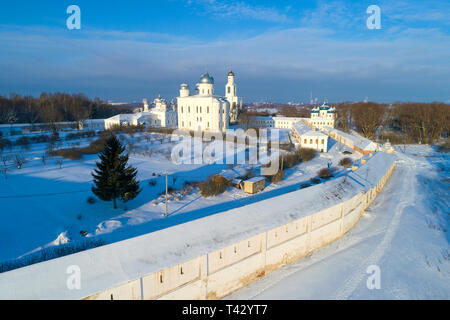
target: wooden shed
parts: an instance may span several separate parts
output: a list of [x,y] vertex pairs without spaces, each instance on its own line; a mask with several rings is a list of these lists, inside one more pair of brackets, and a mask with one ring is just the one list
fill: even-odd
[[263,177],[255,177],[253,178],[252,178],[243,182],[243,188],[244,192],[251,194],[257,193],[261,191],[265,188],[265,178]]

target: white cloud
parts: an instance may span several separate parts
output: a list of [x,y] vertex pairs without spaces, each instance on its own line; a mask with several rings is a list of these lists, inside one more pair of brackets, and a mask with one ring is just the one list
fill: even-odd
[[212,16],[223,18],[248,19],[282,23],[290,21],[290,20],[285,14],[281,13],[276,9],[259,6],[252,6],[244,2],[238,1],[203,0],[199,0],[197,1],[188,1],[188,5],[198,5],[202,7],[205,14],[214,15]]
[[366,30],[353,37],[343,37],[332,21],[346,15],[347,9],[334,10],[335,18],[326,20],[328,9],[324,9],[318,13],[309,15],[311,21],[328,21],[324,25],[311,23],[304,27],[264,32],[257,36],[230,40],[218,40],[203,42],[189,38],[153,33],[92,30],[86,29],[79,36],[69,37],[67,31],[59,32],[44,28],[0,27],[0,34],[0,92],[27,90],[43,91],[74,90],[109,98],[117,98],[133,96],[137,98],[158,93],[175,96],[179,84],[184,81],[194,82],[207,66],[217,81],[219,95],[228,68],[231,64],[239,77],[240,94],[249,99],[290,99],[296,95],[307,97],[311,88],[323,91],[329,99],[343,99],[356,95],[376,97],[380,99],[416,99],[447,100],[450,83],[450,35],[437,28],[416,28],[399,25],[387,28],[385,33],[374,33]]

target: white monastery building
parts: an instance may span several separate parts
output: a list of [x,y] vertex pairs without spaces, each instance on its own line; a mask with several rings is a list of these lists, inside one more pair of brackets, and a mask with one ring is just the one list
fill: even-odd
[[311,111],[311,118],[287,117],[277,116],[273,117],[269,116],[255,116],[250,118],[249,125],[250,127],[261,128],[271,128],[288,129],[292,129],[294,124],[300,121],[308,124],[312,127],[318,128],[319,130],[323,130],[324,127],[329,127],[334,128],[336,119],[336,111],[334,107],[330,107],[325,102],[322,106],[313,108]]
[[296,144],[304,148],[312,148],[320,152],[328,152],[328,135],[320,131],[326,128],[335,128],[336,112],[335,108],[331,107],[324,103],[322,106],[313,108],[311,111],[311,118],[285,117],[277,116],[273,117],[267,116],[255,116],[250,118],[249,126],[255,128],[267,128],[290,129],[292,137],[296,140]]
[[326,126],[334,128],[335,126],[336,115],[336,111],[334,107],[330,107],[325,102],[322,106],[313,108],[311,111],[311,115],[310,124],[315,127],[321,130]]
[[316,150],[319,152],[328,152],[328,135],[322,132],[315,129],[316,128],[312,129],[307,125],[301,121],[297,121],[299,122],[294,123],[291,130],[292,136],[296,141],[296,144],[303,148],[311,148]]
[[154,101],[154,107],[150,109],[146,99],[143,100],[144,106],[143,111],[131,114],[120,114],[105,120],[105,129],[109,129],[115,126],[137,126],[142,125],[148,127],[177,128],[177,114],[175,108],[172,106],[169,107],[164,99],[159,96]]
[[230,123],[235,123],[242,108],[242,100],[236,96],[237,91],[235,81],[235,75],[231,70],[228,74],[228,81],[225,88],[226,95],[223,97],[215,95],[214,88],[214,78],[210,76],[207,72],[201,76],[200,80],[196,86],[196,90],[194,94],[190,94],[189,86],[184,82],[180,88],[180,95],[177,99],[178,125],[180,129],[220,132],[224,132],[229,127]]

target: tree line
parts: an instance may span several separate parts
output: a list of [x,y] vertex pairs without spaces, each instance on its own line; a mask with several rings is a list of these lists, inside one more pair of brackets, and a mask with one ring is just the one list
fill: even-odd
[[349,133],[350,129],[355,129],[365,137],[374,140],[384,141],[388,139],[394,143],[432,143],[441,138],[446,138],[449,136],[450,120],[450,105],[439,102],[426,103],[412,102],[399,102],[391,104],[384,104],[372,102],[347,103],[341,103],[336,105],[337,113],[337,128]]
[[42,93],[39,97],[23,96],[16,94],[10,94],[8,97],[0,95],[0,124],[4,124],[27,123],[32,125],[36,123],[48,123],[78,121],[89,119],[100,119],[112,117],[121,111],[113,107],[97,98],[92,100],[82,94],[50,93]]

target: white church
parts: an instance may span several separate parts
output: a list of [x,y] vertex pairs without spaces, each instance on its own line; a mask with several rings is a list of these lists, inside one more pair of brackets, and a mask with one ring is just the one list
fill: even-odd
[[180,86],[180,95],[177,99],[178,128],[182,129],[218,132],[224,132],[232,124],[237,122],[239,113],[242,109],[242,99],[237,97],[237,89],[235,81],[235,75],[231,69],[228,75],[228,81],[225,87],[225,97],[215,95],[214,86],[214,78],[209,75],[208,72],[202,75],[196,86],[195,92],[191,95],[189,87],[185,82]]
[[105,129],[110,129],[117,126],[141,126],[150,127],[173,128],[177,128],[177,114],[174,106],[169,106],[165,100],[160,95],[154,100],[152,109],[150,108],[147,99],[143,100],[144,107],[141,112],[130,114],[120,114],[105,120]]

